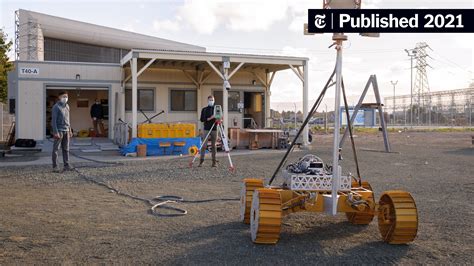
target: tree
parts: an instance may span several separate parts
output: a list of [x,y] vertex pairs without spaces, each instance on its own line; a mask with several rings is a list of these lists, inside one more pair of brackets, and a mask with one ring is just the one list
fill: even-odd
[[8,86],[7,73],[13,69],[13,63],[9,59],[8,54],[11,50],[12,44],[12,40],[8,41],[8,37],[6,33],[4,33],[3,29],[0,29],[0,102],[6,103],[7,98]]

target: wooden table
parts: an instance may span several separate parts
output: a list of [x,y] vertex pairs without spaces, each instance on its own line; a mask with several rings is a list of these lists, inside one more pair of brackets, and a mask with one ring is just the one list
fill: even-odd
[[245,129],[249,136],[248,138],[249,140],[249,149],[253,150],[254,149],[267,148],[276,149],[278,146],[278,141],[283,132],[282,130],[274,129]]
[[278,144],[279,138],[283,135],[284,131],[277,129],[251,129],[229,128],[230,134],[229,136],[231,140],[231,148],[242,149],[250,149],[271,148],[273,149],[278,148]]

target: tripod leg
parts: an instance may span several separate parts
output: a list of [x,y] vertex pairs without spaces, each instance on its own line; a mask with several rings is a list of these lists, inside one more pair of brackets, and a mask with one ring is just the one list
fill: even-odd
[[222,134],[221,138],[223,143],[224,150],[227,152],[231,151],[230,150],[228,140],[223,127],[222,125],[218,125],[220,126],[221,136]]
[[227,155],[229,162],[229,170],[232,172],[236,171],[235,170],[230,154],[230,150],[228,144],[228,140],[223,127],[220,123],[220,125],[218,125],[218,133],[222,134],[221,135],[221,138],[222,144]]
[[207,144],[208,139],[215,125],[215,123],[214,123],[209,131],[209,132],[206,136],[204,140],[200,146],[198,152],[194,155],[192,160],[189,165],[191,167],[192,167],[194,162],[198,156],[200,156],[201,151],[204,145]]
[[[342,78],[341,79],[341,86],[345,109],[347,122],[347,128],[349,132],[351,143],[354,159],[355,162],[359,186],[362,186],[362,182],[360,172],[358,161],[357,153],[355,143],[353,136],[352,125],[351,119],[349,114],[349,110],[345,89],[344,82]],[[342,149],[342,147],[339,148]]]

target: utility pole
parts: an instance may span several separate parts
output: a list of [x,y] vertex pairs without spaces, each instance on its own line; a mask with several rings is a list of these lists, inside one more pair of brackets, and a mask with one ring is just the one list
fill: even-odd
[[410,123],[411,129],[413,126],[413,59],[416,55],[417,54],[417,50],[415,49],[405,49],[405,51],[410,58],[410,96],[411,94],[410,101]]
[[397,124],[396,123],[396,118],[395,111],[396,113],[395,102],[395,94],[396,96],[395,88],[398,82],[398,80],[396,81],[391,81],[391,83],[393,86],[393,125]]

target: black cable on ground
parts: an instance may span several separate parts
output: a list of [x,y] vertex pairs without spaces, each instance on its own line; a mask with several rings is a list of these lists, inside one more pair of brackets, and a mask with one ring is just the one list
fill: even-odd
[[[149,205],[150,207],[149,213],[156,216],[165,217],[172,217],[183,216],[187,214],[187,211],[188,210],[168,205],[174,203],[205,203],[221,201],[239,201],[239,198],[219,198],[199,200],[186,200],[181,197],[172,195],[157,196],[151,199],[148,199],[130,194],[126,192],[121,191],[114,187],[107,184],[107,183],[100,181],[94,179],[81,172],[78,168],[74,168],[74,171],[82,178],[87,181],[106,188],[112,191],[121,196],[127,197],[136,200],[141,201]],[[97,160],[78,155],[72,152],[70,152],[71,155],[77,158],[105,165],[124,165],[120,162],[109,162]],[[160,213],[158,209],[165,209],[175,212],[173,213]],[[86,166],[82,167],[86,169]]]

